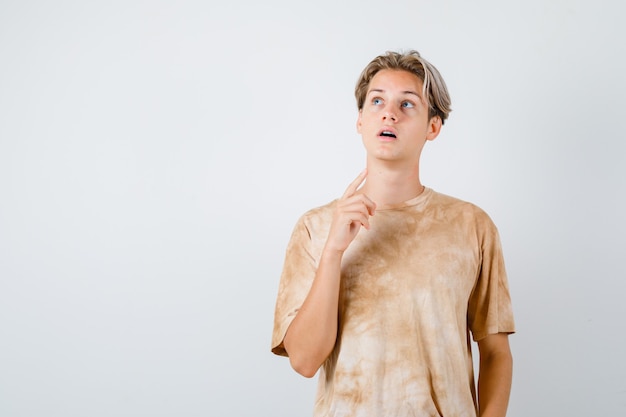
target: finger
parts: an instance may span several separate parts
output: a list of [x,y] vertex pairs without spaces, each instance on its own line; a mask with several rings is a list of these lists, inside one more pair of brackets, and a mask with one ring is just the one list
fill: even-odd
[[346,213],[346,217],[340,221],[341,223],[347,225],[345,226],[351,227],[354,225],[359,225],[364,227],[368,230],[370,229],[369,216],[367,213],[359,212],[349,212],[351,213]]
[[366,208],[369,215],[374,215],[375,213],[376,207],[376,203],[371,200],[370,198],[363,194],[362,195],[362,201]]
[[351,203],[344,206],[340,208],[343,217],[349,219],[349,222],[356,221],[361,223],[365,226],[365,223],[369,223],[369,218],[374,214],[375,208],[372,203],[369,205],[362,201],[352,201]]
[[359,220],[361,224],[366,230],[370,230],[369,216],[367,215],[361,215]]
[[376,207],[376,204],[368,197],[364,194],[358,194],[351,197],[349,197],[340,202],[339,208],[342,210],[349,210],[352,208],[358,207],[361,208],[370,215],[374,215]]
[[349,197],[352,196],[363,182],[367,176],[367,171],[365,168],[357,177],[348,187],[344,193],[342,197],[343,198]]

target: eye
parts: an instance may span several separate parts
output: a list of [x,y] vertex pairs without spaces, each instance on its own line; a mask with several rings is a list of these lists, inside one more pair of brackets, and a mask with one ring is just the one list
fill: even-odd
[[415,107],[413,103],[408,101],[405,101],[401,103],[401,107],[404,108],[413,108]]
[[381,103],[382,105],[382,99],[378,98],[374,98],[372,101],[372,104],[376,106],[380,105]]

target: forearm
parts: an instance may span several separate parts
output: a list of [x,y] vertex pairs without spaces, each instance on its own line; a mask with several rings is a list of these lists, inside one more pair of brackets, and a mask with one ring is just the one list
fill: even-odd
[[299,373],[307,377],[312,377],[326,359],[335,345],[337,334],[338,309],[340,282],[340,276],[342,253],[334,251],[325,251],[320,260],[319,266],[311,288],[302,306],[289,327],[284,340],[285,349],[289,356],[292,367]]
[[504,417],[507,411],[512,381],[512,357],[509,350],[506,351],[496,352],[486,355],[481,355],[478,388],[480,417]]
[[365,169],[350,185],[337,203],[325,246],[311,288],[300,309],[287,330],[283,343],[293,368],[299,373],[307,377],[313,376],[334,348],[337,336],[341,264],[343,254],[363,226],[369,230],[369,217],[373,215],[375,210],[375,203],[363,194],[355,194],[358,188],[366,178],[367,172]]

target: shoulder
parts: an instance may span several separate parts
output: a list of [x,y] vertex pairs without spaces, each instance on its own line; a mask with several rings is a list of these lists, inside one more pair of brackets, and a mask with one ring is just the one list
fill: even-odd
[[332,201],[320,206],[312,208],[301,214],[296,223],[293,234],[307,239],[314,239],[323,235],[328,232],[332,219],[337,200]]
[[451,217],[460,217],[475,224],[480,227],[495,228],[495,225],[487,212],[477,205],[471,202],[465,200],[432,190],[431,189],[432,196],[431,194],[430,204],[433,209],[442,211]]

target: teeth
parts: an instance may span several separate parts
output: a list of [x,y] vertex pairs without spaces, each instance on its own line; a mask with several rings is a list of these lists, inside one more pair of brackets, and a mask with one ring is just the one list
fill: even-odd
[[392,132],[388,131],[383,131],[382,133],[381,131],[381,136],[393,137],[397,137]]

